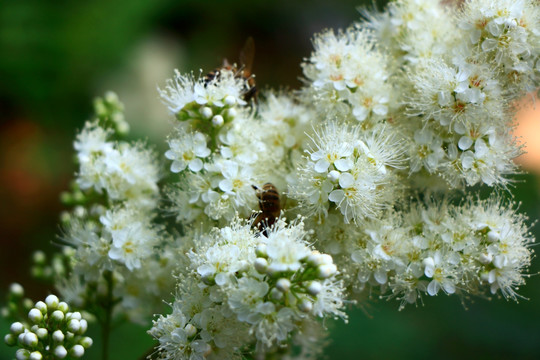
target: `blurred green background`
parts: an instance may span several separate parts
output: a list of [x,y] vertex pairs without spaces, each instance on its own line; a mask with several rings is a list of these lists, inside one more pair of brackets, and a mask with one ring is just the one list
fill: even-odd
[[[55,251],[55,240],[59,234],[58,215],[62,208],[58,200],[59,193],[67,188],[74,171],[72,145],[75,132],[91,114],[91,100],[109,89],[115,90],[126,105],[126,115],[136,137],[146,137],[160,149],[165,145],[164,135],[169,129],[167,112],[157,97],[156,86],[163,84],[175,67],[182,71],[208,71],[221,64],[223,57],[237,62],[239,52],[247,37],[253,36],[256,47],[254,67],[259,88],[299,88],[300,61],[311,53],[311,35],[325,28],[342,28],[359,19],[359,1],[260,1],[248,0],[218,1],[124,0],[66,1],[21,0],[0,2],[0,272],[0,297],[14,280],[23,284],[29,296],[35,300],[42,299],[50,290],[29,278],[30,255],[33,250]],[[332,342],[325,352],[328,359],[373,359],[474,358],[479,359],[540,358],[540,278],[533,275],[520,293],[527,298],[518,304],[500,299],[467,301],[465,309],[458,298],[441,296],[425,299],[425,306],[411,306],[400,312],[395,301],[369,300],[362,309],[352,310],[348,326],[339,322],[326,324],[332,329]],[[153,344],[143,327],[123,326],[113,333],[113,359],[136,359]],[[517,200],[523,201],[521,208],[533,221],[540,216],[539,182],[533,175],[521,175],[514,191]],[[95,345],[88,353],[87,359],[99,359],[99,335],[94,331]],[[0,344],[0,359],[12,358],[15,350]],[[535,260],[530,274],[539,273],[540,265]],[[1,321],[0,334],[5,334],[9,324]],[[539,225],[535,225],[532,230],[538,234]]]

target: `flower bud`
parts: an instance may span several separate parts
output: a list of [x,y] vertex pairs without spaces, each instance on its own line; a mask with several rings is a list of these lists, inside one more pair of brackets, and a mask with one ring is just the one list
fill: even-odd
[[87,320],[83,319],[81,319],[80,321],[79,319],[80,327],[79,333],[81,334],[83,334],[87,331],[88,325],[88,324]]
[[17,340],[20,343],[24,343],[24,337],[28,331],[27,330],[24,332],[19,334]]
[[130,127],[129,123],[125,121],[120,121],[122,122],[117,123],[116,129],[119,135],[126,135],[129,133]]
[[45,265],[46,260],[46,256],[44,252],[39,250],[37,251],[35,251],[32,256],[33,260],[33,262],[39,265]]
[[[81,218],[85,217],[86,215],[86,210],[84,207],[80,206],[76,206],[73,211],[73,213],[76,217]],[[74,195],[75,199],[77,202],[81,202],[84,201],[84,194],[81,193],[83,192],[75,192]]]
[[202,107],[200,111],[201,114],[204,118],[209,119],[213,116],[213,113],[211,108],[209,107]]
[[291,284],[289,280],[290,279],[282,278],[281,278],[277,281],[276,286],[276,287],[279,291],[284,292],[288,292],[290,289]]
[[[23,309],[25,309],[27,311],[34,307],[39,308],[38,306],[35,306],[32,300],[28,298],[24,298],[22,303]],[[46,305],[45,307],[45,312],[41,309],[39,310],[43,313],[45,313],[46,311]],[[37,303],[35,304],[37,305]]]
[[48,308],[55,311],[59,304],[59,300],[57,296],[50,294],[52,295],[47,296],[45,300],[45,302]]
[[45,328],[38,328],[35,332],[39,339],[45,339],[48,335],[48,330]]
[[68,330],[73,333],[76,334],[80,329],[81,328],[79,320],[75,319],[70,319],[67,325]]
[[39,322],[43,319],[43,315],[42,313],[39,309],[35,308],[34,308],[29,311],[28,316],[29,320],[33,322],[33,323],[37,323]]
[[82,318],[81,313],[79,312],[72,312],[74,313],[69,313],[69,317],[67,314],[66,317],[68,319],[72,319],[81,320]]
[[[71,217],[70,213],[66,211],[62,211],[60,214],[60,221],[65,224],[65,223],[69,223],[71,221]],[[66,201],[67,197],[66,196],[62,196],[61,202],[65,204],[70,202],[72,201]],[[71,195],[67,194],[69,195],[69,199],[71,199]],[[64,195],[64,194],[65,193],[61,194]]]
[[333,264],[333,260],[331,255],[327,254],[321,254],[321,258],[322,264]]
[[60,345],[54,349],[54,354],[57,358],[62,359],[66,357],[67,355],[67,351],[64,346]]
[[13,334],[8,334],[4,336],[4,341],[8,346],[12,346],[16,345],[17,341],[17,339],[15,335]]
[[35,303],[34,308],[38,309],[42,314],[46,314],[48,309],[46,304],[44,302],[40,301],[39,301]]
[[310,265],[314,266],[318,266],[323,264],[323,260],[320,253],[318,251],[314,251],[307,257],[307,261]]
[[224,102],[225,104],[230,106],[235,104],[236,102],[236,98],[233,96],[231,95],[229,95],[225,97]]
[[314,296],[318,295],[321,291],[322,290],[322,286],[320,282],[316,281],[311,281],[308,286],[307,289],[308,293]]
[[29,360],[40,360],[44,357],[42,355],[39,351],[35,351],[31,353],[29,357]]
[[59,322],[63,321],[65,316],[63,312],[59,310],[55,310],[51,315],[51,319],[54,321]]
[[10,294],[11,295],[17,298],[20,298],[24,296],[24,289],[20,284],[16,283],[12,283],[10,286],[9,290]]
[[36,334],[32,332],[28,332],[24,334],[23,340],[22,343],[30,347],[34,347],[37,346],[38,342],[38,338]]
[[52,339],[56,342],[60,343],[63,342],[65,337],[63,332],[60,330],[55,330],[52,335]]
[[229,110],[228,108],[227,115],[232,118],[236,117],[237,113],[236,109],[234,108],[230,108]]
[[329,277],[333,275],[337,272],[337,268],[335,264],[323,264],[318,267],[318,277],[324,279]]
[[93,342],[92,338],[88,337],[84,337],[78,342],[86,349],[87,349],[92,346]]
[[24,330],[24,326],[22,323],[18,322],[11,323],[10,330],[13,335],[17,335],[21,334]]
[[28,360],[30,356],[30,352],[28,350],[24,349],[18,349],[16,352],[15,356],[17,360]]
[[194,336],[197,332],[197,328],[193,325],[188,323],[184,328],[185,331],[188,338],[190,338]]
[[265,258],[259,257],[255,260],[254,265],[255,269],[261,274],[265,274],[268,267],[268,262]]
[[216,127],[220,127],[224,124],[224,120],[223,116],[219,115],[215,115],[212,119],[212,124]]
[[58,306],[58,310],[64,313],[67,313],[69,311],[69,307],[68,304],[64,302],[60,302]]
[[307,299],[302,299],[298,305],[299,310],[306,313],[311,311],[313,307],[313,306],[312,302]]
[[84,347],[78,344],[72,347],[70,351],[70,355],[76,358],[79,358],[83,356],[85,352]]
[[284,296],[282,292],[275,288],[273,288],[270,292],[270,298],[274,300],[281,300],[283,297]]
[[262,243],[261,243],[257,245],[255,252],[258,257],[266,258],[268,256],[266,250],[266,244]]

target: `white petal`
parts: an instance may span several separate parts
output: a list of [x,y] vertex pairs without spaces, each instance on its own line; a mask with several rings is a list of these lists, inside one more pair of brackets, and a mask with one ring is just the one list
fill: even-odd
[[355,107],[353,110],[353,114],[356,118],[357,120],[361,121],[365,120],[368,114],[369,114],[369,110],[367,108],[363,107]]
[[331,192],[328,197],[329,200],[338,204],[342,201],[345,195],[343,190],[335,190]]
[[222,191],[227,192],[231,192],[233,188],[233,185],[231,180],[227,179],[224,179],[219,182],[219,187]]
[[472,166],[474,162],[474,156],[471,151],[467,151],[461,156],[461,160],[463,168],[466,169],[470,169]]
[[440,287],[438,282],[434,280],[430,282],[427,288],[427,291],[430,296],[435,296],[438,292]]
[[347,188],[354,184],[355,180],[353,176],[349,173],[342,173],[339,179],[339,184],[341,187],[342,188]]
[[203,166],[203,162],[198,158],[193,159],[195,160],[190,161],[188,166],[191,171],[196,172],[197,172],[201,170]]
[[480,158],[485,156],[489,151],[489,149],[484,140],[482,139],[478,139],[475,144],[475,155]]
[[195,147],[194,152],[197,157],[205,158],[206,157],[211,154],[210,148],[209,150],[206,146],[206,144],[202,145],[197,147]]
[[184,170],[186,166],[187,165],[183,162],[177,161],[173,161],[173,162],[171,165],[171,171],[175,173],[178,173]]
[[443,282],[443,287],[445,291],[449,294],[452,294],[456,292],[455,285],[449,280],[447,280]]
[[327,171],[329,167],[329,162],[324,159],[319,159],[321,160],[318,160],[314,167],[315,171],[319,173],[323,173]]
[[176,157],[176,155],[174,151],[173,150],[169,150],[165,152],[165,157],[171,160],[174,160]]
[[353,165],[353,164],[352,160],[348,159],[340,159],[334,162],[334,166],[340,171],[347,171],[351,169]]
[[435,268],[431,266],[426,266],[425,271],[424,269],[424,273],[428,278],[432,278],[433,277]]
[[376,105],[373,109],[373,112],[378,115],[384,116],[385,115],[388,113],[388,109],[387,106],[379,104],[380,105]]
[[458,147],[462,150],[466,150],[470,148],[470,147],[473,143],[473,141],[470,137],[466,136],[462,136],[459,141],[458,143]]
[[387,272],[380,269],[374,273],[374,277],[376,281],[380,284],[385,284],[387,281]]

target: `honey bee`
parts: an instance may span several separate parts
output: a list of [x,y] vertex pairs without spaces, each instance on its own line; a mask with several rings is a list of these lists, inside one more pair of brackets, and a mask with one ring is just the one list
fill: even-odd
[[264,235],[267,236],[267,229],[271,227],[279,216],[281,209],[280,196],[276,187],[271,183],[265,183],[261,189],[254,185],[252,185],[253,189],[256,190],[256,195],[259,201],[260,212],[252,223],[252,227],[258,227],[259,231]]
[[243,97],[246,102],[252,101],[252,99],[256,101],[258,91],[255,82],[254,76],[251,71],[255,52],[255,47],[253,37],[248,37],[240,53],[239,57],[240,67],[235,64],[230,64],[227,59],[224,59],[222,66],[215,69],[209,73],[204,78],[204,84],[205,86],[213,80],[217,78],[218,80],[222,70],[229,70],[234,72],[236,77],[246,79],[247,85]]

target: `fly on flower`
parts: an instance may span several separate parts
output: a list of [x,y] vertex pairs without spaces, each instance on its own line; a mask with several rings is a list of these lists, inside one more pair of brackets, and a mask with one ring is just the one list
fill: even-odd
[[229,70],[234,72],[236,78],[241,78],[245,80],[247,85],[243,97],[246,102],[248,102],[252,99],[256,101],[258,91],[256,87],[254,76],[251,71],[255,52],[255,47],[253,38],[249,36],[240,52],[239,59],[240,64],[239,68],[236,64],[230,64],[227,59],[224,59],[222,66],[215,69],[206,75],[204,79],[205,87],[215,79],[219,79],[222,70]]
[[279,216],[281,209],[280,196],[276,187],[271,183],[265,183],[261,189],[254,185],[252,185],[253,189],[256,190],[256,195],[259,200],[260,213],[257,215],[252,224],[253,228],[257,227],[262,234],[266,236],[267,234],[267,229],[271,227]]

